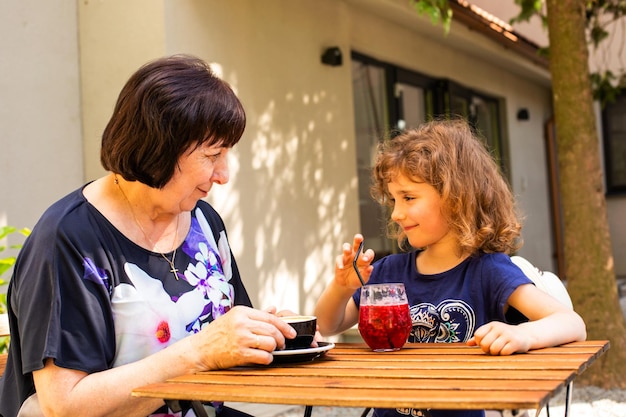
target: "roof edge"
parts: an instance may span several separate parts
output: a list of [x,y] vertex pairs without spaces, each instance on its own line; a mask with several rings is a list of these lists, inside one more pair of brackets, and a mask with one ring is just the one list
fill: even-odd
[[483,35],[504,47],[524,57],[542,68],[549,69],[549,59],[539,53],[540,49],[539,45],[520,34],[514,31],[512,27],[496,17],[471,4],[464,0],[450,0],[449,5],[453,12],[452,19]]

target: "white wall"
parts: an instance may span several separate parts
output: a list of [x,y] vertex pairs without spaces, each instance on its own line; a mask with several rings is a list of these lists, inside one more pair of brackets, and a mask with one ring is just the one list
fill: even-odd
[[351,95],[351,74],[348,64],[333,68],[322,65],[319,58],[325,46],[340,44],[347,56],[345,16],[341,2],[239,1],[218,0],[214,1],[191,1],[182,6],[174,1],[167,4],[167,53],[184,51],[199,55],[212,62],[238,93],[247,112],[248,124],[242,140],[233,150],[231,182],[226,186],[214,188],[209,198],[223,215],[229,228],[229,236],[246,284],[260,308],[272,304],[298,311],[312,311],[316,298],[309,295],[320,293],[332,271],[334,255],[344,240],[357,231],[358,217]]
[[165,54],[164,19],[164,2],[160,0],[108,0],[106,1],[78,1],[78,19],[79,25],[81,89],[85,169],[86,180],[93,180],[104,174],[100,161],[100,145],[102,133],[110,117],[119,93],[129,76],[142,65],[148,61]]
[[[544,268],[550,267],[549,215],[542,135],[543,123],[549,114],[548,80],[544,71],[456,24],[446,39],[439,28],[416,16],[403,0],[319,0],[311,3],[288,0],[113,0],[72,4],[58,1],[12,2],[8,10],[0,9],[2,42],[16,50],[13,62],[0,61],[2,97],[11,97],[11,107],[2,104],[0,116],[2,137],[2,188],[10,187],[10,204],[3,193],[0,211],[7,205],[11,223],[33,222],[50,203],[81,183],[103,174],[99,161],[99,139],[124,81],[140,64],[165,54],[191,52],[213,63],[215,68],[237,91],[247,111],[248,125],[241,143],[231,152],[232,183],[213,189],[210,198],[226,220],[231,242],[245,281],[256,305],[262,307],[272,304],[305,312],[310,311],[332,273],[334,258],[343,242],[357,232],[359,223],[349,50],[353,49],[432,76],[450,78],[462,84],[506,99],[508,135],[515,160],[512,166],[514,188],[531,221],[525,230],[527,256]],[[341,46],[345,65],[335,68],[320,64],[320,55],[327,46]],[[515,113],[521,106],[529,108],[531,120],[517,123]],[[37,34],[28,31],[37,20]]]
[[[336,42],[342,2],[324,1],[314,4],[286,1],[164,1],[157,15],[152,8],[146,17],[146,7],[127,7],[127,1],[112,0],[105,3],[80,5],[82,34],[81,49],[90,52],[82,57],[85,100],[90,100],[90,117],[85,117],[85,137],[95,153],[96,140],[110,114],[115,96],[130,72],[140,64],[163,54],[190,53],[206,59],[238,93],[246,109],[248,124],[241,143],[231,153],[231,181],[227,186],[214,188],[209,199],[224,217],[233,249],[246,284],[255,304],[262,308],[271,304],[294,310],[311,311],[316,300],[309,294],[319,294],[332,270],[332,260],[342,241],[357,231],[358,215],[356,192],[356,173],[352,133],[351,77],[348,65],[332,69],[320,64],[322,49]],[[149,36],[144,32],[138,40],[134,35],[132,21],[147,19]],[[88,173],[102,173],[97,158],[86,156]],[[100,86],[100,78],[107,81],[106,89]]]
[[[527,218],[524,237],[528,242],[520,253],[544,268],[553,269],[547,178],[542,127],[551,114],[548,71],[535,68],[517,56],[456,25],[448,38],[444,38],[441,29],[418,17],[406,18],[406,7],[397,15],[383,16],[360,1],[318,1],[314,5],[286,0],[229,2],[224,0],[208,2],[166,3],[167,53],[185,51],[197,54],[217,64],[224,76],[237,90],[247,110],[249,122],[243,141],[236,149],[233,178],[228,186],[213,191],[211,199],[224,215],[230,230],[231,239],[248,287],[254,290],[258,281],[258,300],[272,300],[279,304],[309,312],[332,271],[332,263],[340,244],[358,231],[358,214],[349,50],[353,49],[377,58],[438,77],[448,77],[465,85],[505,99],[507,103],[508,134],[514,160],[512,164],[513,185]],[[344,66],[333,68],[321,65],[319,59],[324,47],[338,45],[344,53]],[[515,115],[519,106],[528,108],[532,118],[526,122],[517,122]],[[496,55],[486,62],[487,53]]]
[[0,91],[0,224],[31,228],[47,206],[81,184],[83,180],[83,171],[80,110],[76,3],[64,0],[3,0],[0,4]]

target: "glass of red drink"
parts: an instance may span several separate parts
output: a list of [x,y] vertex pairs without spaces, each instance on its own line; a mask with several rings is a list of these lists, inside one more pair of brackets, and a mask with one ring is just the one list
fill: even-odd
[[393,351],[401,349],[406,342],[412,328],[412,324],[404,285],[400,283],[387,283],[385,284],[375,284],[362,286],[361,294],[358,329],[363,339],[373,351]]

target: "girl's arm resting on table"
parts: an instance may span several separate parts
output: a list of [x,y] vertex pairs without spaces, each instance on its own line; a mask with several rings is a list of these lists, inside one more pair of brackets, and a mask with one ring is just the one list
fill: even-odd
[[56,366],[51,358],[46,361],[44,368],[33,373],[39,403],[45,417],[74,416],[144,417],[163,405],[162,400],[131,397],[131,390],[145,385],[164,381],[170,378],[202,370],[221,369],[246,364],[269,364],[273,358],[271,352],[278,347],[284,347],[284,338],[296,336],[293,328],[273,314],[245,307],[235,307],[226,314],[215,320],[200,332],[189,336],[154,354],[135,362],[92,374]]
[[508,302],[528,318],[529,322],[520,324],[519,327],[524,329],[531,334],[531,345],[528,350],[559,345],[577,341],[584,341],[587,336],[585,323],[579,314],[550,295],[530,284],[519,287],[511,296]]
[[554,346],[576,341],[584,341],[586,337],[586,327],[584,322],[578,314],[548,294],[531,284],[519,286],[509,298],[509,305],[515,308],[527,317],[530,321],[516,325],[511,325],[500,322],[494,322],[488,323],[476,330],[474,336],[467,344],[480,346],[487,353],[503,355],[526,352],[533,349]]

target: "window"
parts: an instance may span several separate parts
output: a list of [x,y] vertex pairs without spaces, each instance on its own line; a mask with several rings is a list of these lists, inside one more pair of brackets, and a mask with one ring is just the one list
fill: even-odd
[[361,220],[361,232],[367,241],[367,246],[373,248],[377,254],[387,254],[391,252],[392,248],[391,242],[385,237],[386,221],[387,215],[384,208],[375,202],[370,195],[370,185],[372,162],[378,143],[390,130],[390,116],[387,83],[385,79],[386,73],[384,66],[371,62],[352,60],[353,92],[355,114],[356,148],[357,158],[359,211]]
[[397,250],[397,245],[386,237],[386,229],[389,213],[370,197],[371,173],[373,158],[379,141],[389,139],[396,132],[415,127],[431,118],[452,115],[465,117],[484,139],[506,173],[506,151],[501,133],[500,112],[500,100],[462,86],[449,80],[433,78],[379,61],[357,53],[352,53],[353,94],[355,115],[356,146],[359,190],[360,227],[368,246],[374,249],[379,258]]
[[622,93],[615,102],[607,104],[603,112],[604,144],[605,170],[607,190],[608,194],[626,194],[626,93]]

